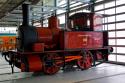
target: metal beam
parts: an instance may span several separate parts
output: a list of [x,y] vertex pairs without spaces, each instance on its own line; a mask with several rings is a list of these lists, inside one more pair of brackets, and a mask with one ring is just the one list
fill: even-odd
[[125,39],[125,37],[110,37],[107,39]]
[[0,24],[0,27],[17,27],[17,25],[13,24]]
[[16,26],[20,24],[16,22],[0,22],[1,27],[2,26],[7,25],[5,26],[10,25],[16,25]]
[[[16,2],[14,0],[7,0],[7,2],[6,3],[2,5],[1,10],[4,14],[0,14],[0,18],[4,17],[8,11],[9,12],[10,12],[16,8],[26,0],[18,0],[16,1],[18,3],[11,5],[8,3]],[[6,11],[6,9],[7,9],[7,10]]]
[[121,4],[119,5],[110,7],[102,9],[96,10],[95,12],[103,11],[106,10],[115,8],[123,6],[125,6],[125,4]]
[[[79,4],[81,5],[79,5],[72,7],[71,6],[71,10],[70,13],[74,12],[85,9],[89,7],[89,5]],[[102,1],[95,3],[95,7],[96,6],[106,3],[114,1],[115,0],[106,0]],[[59,14],[57,15],[59,16],[63,15],[67,12],[64,12]],[[76,7],[80,7],[80,8],[73,9]],[[81,7],[81,6],[82,6],[83,7]]]
[[112,47],[125,47],[125,45],[109,45]]
[[72,1],[85,3],[89,3],[91,1],[89,0],[72,0]]
[[3,18],[5,19],[1,19],[0,21],[14,21],[19,22],[17,21],[22,21],[22,19],[10,18]]
[[116,55],[121,55],[125,56],[125,53],[110,53],[115,55],[118,54]]
[[0,22],[0,24],[17,24],[17,22]]
[[109,32],[120,31],[125,31],[125,27],[124,29],[118,29],[114,30],[116,29],[110,30],[106,30]]
[[22,10],[17,9],[15,10],[14,10],[10,13],[13,14],[22,14]]
[[46,5],[43,6],[39,5],[30,5],[31,8],[42,8],[40,9],[44,8],[43,9],[47,8],[56,9],[60,9],[65,10],[65,8],[64,7],[60,7],[56,6],[58,7]]
[[125,23],[125,20],[120,20],[122,21],[118,21],[114,22],[116,21],[113,22],[103,23],[103,25],[111,24],[120,23]]

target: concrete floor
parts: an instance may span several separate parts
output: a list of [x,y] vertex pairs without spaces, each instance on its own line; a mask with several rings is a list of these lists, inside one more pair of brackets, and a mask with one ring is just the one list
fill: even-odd
[[11,70],[7,63],[6,63],[2,57],[0,57],[0,83],[125,83],[125,66],[115,65],[111,64],[107,64],[105,63],[96,67],[86,70],[83,71],[79,70],[75,70],[63,72],[61,71],[58,73],[54,75],[49,76],[47,75],[40,74],[26,73],[21,73],[20,70],[15,68],[15,72],[17,73],[11,74]]

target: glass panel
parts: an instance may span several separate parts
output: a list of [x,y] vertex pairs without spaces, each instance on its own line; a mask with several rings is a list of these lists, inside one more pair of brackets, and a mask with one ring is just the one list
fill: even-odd
[[117,47],[117,53],[125,53],[125,47]]
[[108,17],[108,22],[115,22],[115,16],[110,16],[112,17]]
[[117,45],[125,45],[125,39],[117,39]]
[[117,57],[117,61],[120,62],[125,62],[125,56],[121,55],[118,55]]
[[40,27],[41,27],[41,23],[34,23],[33,26]]
[[116,18],[117,16],[117,21],[125,20],[124,16],[125,18],[125,14],[121,14],[123,15],[117,15]]
[[[66,0],[57,0],[57,6],[60,7],[64,7],[68,4],[66,4]],[[61,10],[63,9],[59,10],[61,9],[57,10],[57,14],[63,13],[67,10]]]
[[57,10],[57,14],[60,14],[66,12],[65,10]]
[[117,37],[125,37],[125,31],[117,31]]
[[109,45],[115,45],[115,39],[109,39]]
[[60,24],[64,24],[65,22],[65,15],[60,16],[58,17]]
[[[116,13],[120,13],[124,12],[125,8],[125,6],[120,6],[122,7],[117,7],[116,9]],[[125,0],[122,0],[124,1],[125,1]]]
[[108,36],[109,34],[109,37],[115,37],[115,32],[109,32]]
[[115,6],[115,1],[113,1],[105,4],[105,8],[109,8],[110,7]]
[[112,54],[110,54],[108,58],[109,58],[109,61],[116,61],[116,55]]
[[98,12],[95,13],[104,14],[104,11],[100,11]]
[[43,4],[45,5],[54,6],[54,0],[43,0]]
[[105,10],[105,14],[115,14],[115,8],[113,8],[111,9]]
[[117,29],[125,29],[125,23],[117,23],[116,26]]
[[95,7],[95,11],[98,10],[103,9],[105,7],[103,5],[99,5]]
[[65,6],[66,4],[66,0],[57,0],[57,6],[63,6],[61,5]]
[[[82,4],[82,2],[72,1],[73,4],[69,6],[72,7],[77,6],[81,4]],[[70,3],[71,3],[71,2],[70,1]]]
[[115,28],[115,24],[108,24],[108,30],[114,30]]
[[48,27],[48,20],[44,20],[43,23],[43,27]]
[[116,3],[117,5],[124,4],[125,2],[125,0],[116,0],[117,2]]

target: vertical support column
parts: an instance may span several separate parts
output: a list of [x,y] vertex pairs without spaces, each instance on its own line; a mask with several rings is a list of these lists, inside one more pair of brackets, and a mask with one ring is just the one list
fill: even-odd
[[[54,0],[54,6],[57,7],[57,0]],[[57,12],[55,8],[54,15],[55,15],[55,17]]]
[[66,29],[68,29],[69,25],[69,19],[70,7],[70,0],[67,0],[67,7],[65,17]]
[[[41,14],[42,18],[40,18],[40,22],[42,27],[43,27],[43,21],[44,17],[43,19],[43,13],[42,16]],[[44,5],[42,0],[41,5],[43,6]],[[44,11],[42,7],[41,9],[42,13]]]
[[90,0],[90,11],[93,12],[95,11],[95,1],[97,0]]
[[[116,7],[117,3],[116,5],[116,0],[115,1],[115,45],[117,45],[117,38],[116,40],[117,36],[117,29],[116,31],[117,27],[116,29],[116,22],[117,24],[116,20],[117,22],[116,11]],[[117,47],[115,47],[116,55],[116,63],[117,61],[117,55],[118,57],[117,52]]]
[[28,26],[29,24],[29,4],[24,4],[22,5],[23,17],[23,24],[21,25],[25,26]]
[[[104,11],[104,22],[105,24],[106,22],[105,11],[105,10]],[[104,24],[103,27],[104,32],[106,29],[106,25]],[[103,8],[104,10],[105,8],[105,3],[103,3]],[[107,18],[108,18],[108,17],[107,16]],[[108,21],[107,20],[107,22],[108,22]]]

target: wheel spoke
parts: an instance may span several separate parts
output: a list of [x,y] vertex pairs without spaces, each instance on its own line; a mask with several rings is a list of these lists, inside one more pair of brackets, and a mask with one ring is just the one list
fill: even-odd
[[44,61],[44,65],[43,72],[46,74],[53,74],[57,73],[60,69],[60,66],[57,64],[59,60],[58,59],[60,58],[58,54],[54,53],[49,53],[45,55],[43,59]]
[[77,65],[80,69],[84,70],[82,69],[87,69],[91,67],[92,63],[92,57],[90,53],[91,52],[86,52],[88,53],[83,53],[87,55],[82,55],[83,57],[82,58],[77,60]]

